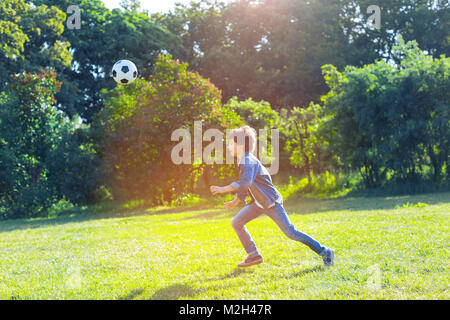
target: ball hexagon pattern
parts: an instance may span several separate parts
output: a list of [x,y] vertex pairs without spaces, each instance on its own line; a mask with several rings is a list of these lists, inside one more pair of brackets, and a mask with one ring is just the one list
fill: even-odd
[[132,82],[136,79],[138,74],[137,69],[134,63],[128,60],[118,60],[114,65],[112,69],[112,75],[114,79],[117,83],[123,84],[127,84]]

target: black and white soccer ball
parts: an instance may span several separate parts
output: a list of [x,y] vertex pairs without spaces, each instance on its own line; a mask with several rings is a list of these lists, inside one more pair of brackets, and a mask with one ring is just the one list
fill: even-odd
[[138,72],[137,74],[137,69],[134,63],[128,60],[118,60],[114,65],[112,69],[112,75],[114,79],[117,83],[123,84],[127,84],[132,82],[137,79]]

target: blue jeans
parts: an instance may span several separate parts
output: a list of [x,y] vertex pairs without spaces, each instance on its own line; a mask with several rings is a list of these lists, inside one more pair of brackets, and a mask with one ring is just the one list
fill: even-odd
[[254,242],[244,225],[264,213],[268,215],[278,226],[283,232],[289,238],[300,242],[308,246],[315,252],[320,255],[326,247],[320,244],[319,242],[308,235],[296,229],[290,221],[288,216],[283,206],[277,203],[272,207],[268,209],[259,208],[254,202],[241,209],[233,219],[231,223],[239,238],[245,250],[249,254],[259,253]]

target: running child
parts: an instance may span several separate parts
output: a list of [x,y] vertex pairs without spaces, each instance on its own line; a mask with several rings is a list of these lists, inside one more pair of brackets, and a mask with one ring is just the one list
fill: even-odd
[[243,246],[248,255],[244,261],[238,264],[239,267],[246,267],[262,263],[263,259],[256,246],[245,225],[262,214],[267,214],[289,238],[300,242],[306,245],[316,253],[322,257],[325,266],[332,266],[334,263],[334,250],[324,246],[310,236],[296,229],[290,221],[288,216],[283,206],[283,200],[280,194],[273,184],[270,175],[267,170],[253,154],[256,144],[256,131],[248,125],[238,129],[234,129],[229,136],[229,140],[227,144],[227,148],[231,155],[237,157],[240,179],[225,187],[214,186],[209,187],[213,195],[227,193],[235,193],[236,197],[231,201],[225,203],[223,207],[230,209],[242,202],[250,195],[251,201],[243,207],[233,219],[231,223]]

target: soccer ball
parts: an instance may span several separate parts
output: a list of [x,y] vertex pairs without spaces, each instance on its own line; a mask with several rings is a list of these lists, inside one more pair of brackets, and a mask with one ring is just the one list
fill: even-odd
[[134,63],[128,60],[118,60],[114,65],[112,69],[112,75],[114,79],[117,83],[123,84],[127,84],[133,82],[137,77],[137,69]]

